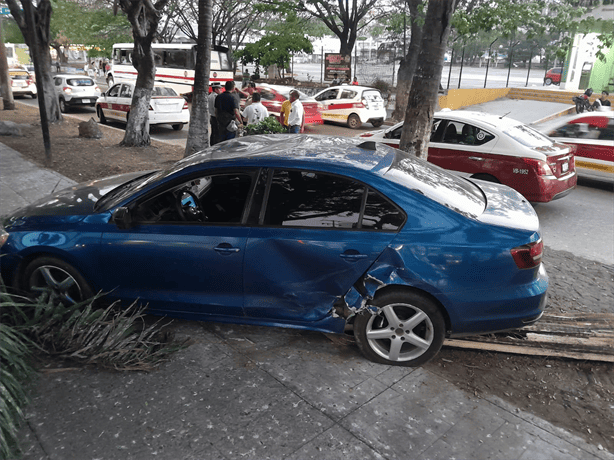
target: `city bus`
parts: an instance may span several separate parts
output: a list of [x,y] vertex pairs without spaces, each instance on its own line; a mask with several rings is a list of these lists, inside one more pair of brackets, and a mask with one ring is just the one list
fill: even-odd
[[[193,92],[195,67],[196,63],[196,43],[174,43],[164,44],[151,44],[154,51],[156,69],[155,82],[172,87],[179,95],[188,96]],[[109,87],[119,81],[136,81],[138,73],[132,64],[132,56],[134,44],[130,43],[113,44],[112,65],[105,75]],[[210,78],[210,83],[219,82],[223,85],[227,80],[233,80],[234,76],[233,67],[228,55],[227,49],[222,47],[215,47],[211,53]]]

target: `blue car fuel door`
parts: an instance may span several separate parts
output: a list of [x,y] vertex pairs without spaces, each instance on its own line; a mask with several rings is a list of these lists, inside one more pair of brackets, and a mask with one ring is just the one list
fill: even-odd
[[129,207],[129,225],[125,225],[127,218],[115,218],[116,225],[110,224],[111,229],[103,234],[100,261],[104,289],[113,289],[112,295],[127,300],[139,298],[142,303],[148,303],[153,313],[164,313],[196,319],[201,315],[243,316],[243,262],[249,228],[244,223],[255,173],[249,172],[223,171],[191,178],[187,181],[167,187]]
[[405,215],[401,209],[380,194],[364,184],[347,177],[320,172],[276,170],[270,176],[258,225],[252,227],[245,254],[244,271],[245,312],[249,317],[299,323],[317,322],[330,315],[335,300],[343,296],[366,271],[393,239],[405,220]]

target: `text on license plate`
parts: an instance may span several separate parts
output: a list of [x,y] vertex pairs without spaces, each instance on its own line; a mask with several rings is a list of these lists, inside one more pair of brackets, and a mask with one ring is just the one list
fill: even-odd
[[568,171],[569,167],[569,163],[567,162],[566,162],[562,164],[562,171],[563,173]]

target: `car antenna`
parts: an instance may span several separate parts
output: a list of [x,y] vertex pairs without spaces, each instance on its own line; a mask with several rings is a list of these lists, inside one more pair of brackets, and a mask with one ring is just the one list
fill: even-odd
[[511,113],[511,111],[510,111],[505,114],[500,116],[499,119],[501,119],[505,117]]
[[376,143],[373,141],[365,141],[358,145],[359,148],[367,150],[371,150],[375,151],[376,149]]

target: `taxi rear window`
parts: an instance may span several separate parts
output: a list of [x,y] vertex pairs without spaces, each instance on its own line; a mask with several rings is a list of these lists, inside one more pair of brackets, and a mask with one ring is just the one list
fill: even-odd
[[10,71],[9,74],[10,78],[14,79],[15,80],[25,80],[29,78],[29,74],[27,72],[23,71]]

